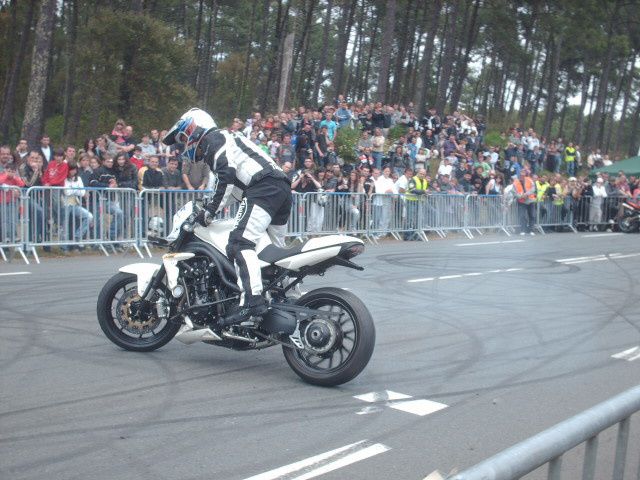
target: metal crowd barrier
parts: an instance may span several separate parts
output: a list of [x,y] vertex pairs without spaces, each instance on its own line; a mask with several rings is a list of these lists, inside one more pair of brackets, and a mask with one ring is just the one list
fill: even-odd
[[465,199],[465,210],[467,214],[465,217],[465,232],[469,233],[471,229],[481,234],[483,229],[503,230],[506,234],[509,234],[503,222],[506,206],[502,196],[498,195],[468,195]]
[[108,246],[115,252],[116,246],[128,246],[133,248],[142,256],[137,246],[138,241],[137,228],[138,217],[137,193],[134,189],[118,188],[101,189],[95,188],[33,187],[26,190],[26,201],[24,211],[26,230],[25,248],[32,252],[38,262],[38,257],[35,247],[47,247],[58,246],[64,249],[94,247],[102,250],[105,255],[110,255],[104,246]]
[[[449,478],[449,480],[512,480],[521,478],[548,463],[548,479],[558,480],[562,479],[562,465],[563,455],[581,444],[585,444],[582,472],[582,479],[587,480],[610,478],[614,480],[624,480],[627,461],[627,454],[630,432],[631,416],[640,410],[640,386],[637,386],[589,409],[503,451]],[[597,461],[605,455],[598,455],[598,435],[616,424],[618,425],[615,452],[609,452],[608,461],[614,460],[610,477],[605,472],[604,466],[598,468]],[[640,467],[635,474],[625,478],[640,478]],[[569,478],[577,478],[574,472]]]
[[25,237],[24,229],[25,225],[24,218],[24,202],[22,196],[22,190],[18,187],[2,185],[0,188],[0,255],[4,261],[8,261],[4,249],[12,249],[20,254],[25,262],[29,263],[23,249]]
[[289,223],[287,236],[299,238],[304,238],[310,235],[339,233],[371,236],[371,207],[370,202],[365,193],[352,193],[317,192],[301,194],[292,193],[292,212]]
[[[188,201],[195,200],[211,192],[188,190],[150,190],[82,188],[34,187],[24,190],[3,185],[0,189],[0,255],[6,260],[5,248],[19,252],[27,263],[26,251],[31,251],[38,262],[36,247],[85,248],[89,246],[109,254],[107,248],[113,250],[123,246],[132,247],[142,258],[141,247],[151,254],[147,244],[149,235],[166,236],[170,230],[174,213]],[[521,210],[517,201],[511,196],[429,194],[415,197],[395,194],[335,193],[315,192],[302,194],[292,192],[292,206],[287,236],[301,239],[313,235],[342,233],[361,236],[375,244],[380,237],[390,235],[397,239],[413,239],[428,240],[426,232],[434,232],[442,237],[453,231],[462,232],[470,238],[487,230],[503,231],[508,235],[520,228]],[[536,226],[542,233],[549,228],[575,229],[587,225],[595,229],[613,223],[619,215],[623,198],[616,197],[600,198],[584,197],[580,199],[565,198],[561,204],[551,199],[536,203]],[[221,217],[234,217],[238,207],[237,203],[222,212]]]
[[626,197],[621,196],[601,197],[591,197],[585,196],[577,200],[572,200],[570,207],[572,212],[573,222],[574,226],[578,226],[587,227],[595,229],[601,229],[617,222],[618,218],[622,215],[622,204]]
[[563,200],[544,199],[546,200],[537,203],[536,208],[536,224],[540,232],[545,233],[544,228],[562,228],[567,227],[576,233],[574,222],[574,210],[572,207],[572,199],[566,198]]

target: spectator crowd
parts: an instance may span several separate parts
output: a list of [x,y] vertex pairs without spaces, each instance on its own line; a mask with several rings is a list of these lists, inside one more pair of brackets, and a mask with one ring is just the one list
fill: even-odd
[[[638,179],[620,174],[613,176],[601,175],[593,181],[577,172],[612,164],[607,155],[593,149],[585,158],[579,146],[561,139],[546,140],[531,128],[525,130],[517,124],[502,136],[505,147],[487,144],[485,120],[480,116],[472,117],[457,111],[445,116],[431,107],[418,119],[413,105],[385,105],[381,103],[349,102],[341,95],[335,101],[315,110],[303,107],[265,116],[257,112],[244,122],[236,117],[228,128],[248,137],[277,162],[291,180],[292,191],[301,193],[334,192],[371,197],[376,194],[402,194],[409,201],[423,195],[500,195],[522,204],[522,233],[531,233],[532,205],[547,199],[557,203],[578,202],[584,197],[640,196]],[[207,164],[182,161],[180,145],[166,146],[161,141],[166,131],[155,129],[137,136],[133,126],[118,118],[110,132],[86,140],[82,146],[70,145],[60,148],[53,146],[48,135],[43,135],[38,145],[30,145],[22,138],[14,148],[7,145],[0,146],[0,184],[24,188],[39,186],[66,187],[59,200],[75,221],[78,237],[86,232],[94,216],[83,199],[85,187],[178,190],[205,190],[212,187],[214,180]],[[356,133],[358,139],[345,147],[353,150],[354,162],[346,162],[339,156],[336,146],[341,136]],[[115,208],[109,213],[113,218],[111,232],[117,238],[118,223],[127,212]],[[15,231],[5,213],[1,228],[5,238]],[[321,231],[322,219],[319,213],[311,220],[311,231]],[[13,194],[1,191],[4,207],[15,201]],[[385,217],[385,202],[378,200],[374,207],[383,207],[378,217]],[[362,206],[355,203],[344,208],[359,210]],[[316,201],[315,211],[320,212],[322,205]],[[43,211],[35,214],[36,218],[48,215]]]

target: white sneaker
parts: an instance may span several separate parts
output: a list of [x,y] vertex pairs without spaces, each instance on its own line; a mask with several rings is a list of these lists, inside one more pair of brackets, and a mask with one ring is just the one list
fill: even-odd
[[525,232],[520,232],[520,235],[523,236],[525,235]]
[[534,232],[530,232],[531,237],[532,236],[535,236],[535,233]]

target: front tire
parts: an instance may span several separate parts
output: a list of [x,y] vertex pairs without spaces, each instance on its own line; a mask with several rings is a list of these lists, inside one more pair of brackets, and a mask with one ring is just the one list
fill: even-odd
[[283,351],[286,361],[296,374],[309,383],[321,386],[335,386],[348,382],[361,373],[370,360],[375,344],[375,327],[370,313],[362,301],[353,294],[338,288],[321,288],[310,292],[298,299],[297,304],[308,308],[321,310],[331,314],[330,320],[317,317],[301,323],[301,336],[305,346],[304,350],[283,346]]
[[[120,272],[112,277],[105,285],[99,295],[97,305],[97,314],[100,325],[107,338],[117,345],[126,350],[142,352],[152,351],[163,346],[173,338],[180,328],[180,324],[176,322],[171,322],[164,318],[160,318],[154,311],[144,313],[140,310],[134,315],[136,302],[140,299],[137,290],[137,277],[132,274]],[[157,299],[161,292],[157,291],[153,294]]]

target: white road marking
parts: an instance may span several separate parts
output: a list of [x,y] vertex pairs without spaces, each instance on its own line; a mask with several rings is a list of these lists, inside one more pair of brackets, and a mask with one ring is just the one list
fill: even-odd
[[636,360],[640,358],[640,346],[636,346],[634,347],[616,354],[612,355],[612,358],[620,359],[628,361],[632,361]]
[[26,275],[31,274],[31,272],[23,271],[20,272],[1,273],[0,272],[0,276],[7,276],[22,275]]
[[606,257],[602,256],[602,257],[593,258],[589,259],[575,261],[569,262],[563,262],[564,264],[569,265],[579,264],[593,262],[602,261],[606,261],[610,260]]
[[353,398],[364,401],[369,403],[373,403],[377,402],[399,400],[413,398],[409,395],[400,393],[387,390],[380,392],[371,392],[364,394],[353,396]]
[[603,237],[616,236],[623,235],[623,233],[602,233],[600,234],[591,234],[581,235],[582,238],[596,238]]
[[389,403],[388,406],[394,409],[421,416],[424,416],[449,407],[447,405],[437,402],[424,399],[418,399],[416,400],[393,402]]
[[611,254],[610,257],[612,259],[616,259],[629,258],[633,257],[640,256],[640,253],[634,253],[632,254]]
[[508,240],[504,241],[497,241],[481,242],[477,242],[465,243],[455,244],[455,246],[462,246],[460,247],[467,246],[488,245],[502,244],[517,243],[521,243],[526,241],[524,240]]
[[443,480],[446,478],[437,470],[435,470],[425,477],[423,480]]
[[[416,415],[423,416],[433,413],[448,407],[447,405],[437,402],[425,399],[415,399],[410,395],[387,390],[379,392],[372,392],[352,397],[369,403],[379,402],[385,402],[384,406]],[[383,410],[380,406],[368,406],[355,413],[361,415],[379,412]]]
[[365,415],[374,413],[378,413],[384,410],[382,409],[384,408],[377,406],[365,406],[359,411],[355,413],[358,415]]
[[335,461],[297,477],[293,480],[305,480],[316,477],[366,459],[385,452],[391,449],[391,448],[383,444],[377,443],[348,455]]
[[[300,473],[302,474],[293,478],[300,480],[309,479],[365,459],[390,450],[390,448],[382,444],[371,444],[365,440],[364,440],[342,447],[263,473],[248,478],[245,480],[273,480],[284,477],[291,478],[291,474]],[[322,464],[333,458],[337,459],[329,463]],[[304,472],[302,470],[313,468],[312,470]]]
[[557,259],[556,261],[559,262],[568,262],[576,260],[581,260],[590,258],[594,258],[592,257],[588,257],[582,256],[584,257],[577,257],[561,259]]
[[436,278],[432,277],[428,277],[430,278],[423,278],[408,280],[408,283],[416,283],[430,281],[432,281]]
[[474,272],[459,274],[448,275],[437,277],[432,277],[413,279],[407,280],[407,283],[417,283],[438,280],[444,280],[475,276],[479,276],[490,273],[504,273],[520,271],[525,270],[522,268],[512,268],[508,269],[498,269],[492,270],[485,272]]

